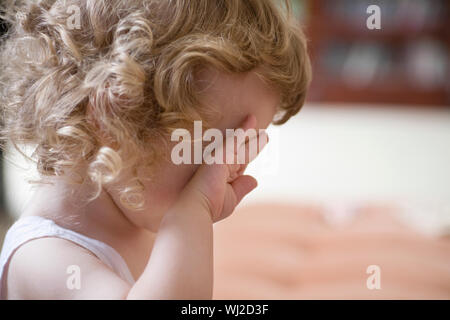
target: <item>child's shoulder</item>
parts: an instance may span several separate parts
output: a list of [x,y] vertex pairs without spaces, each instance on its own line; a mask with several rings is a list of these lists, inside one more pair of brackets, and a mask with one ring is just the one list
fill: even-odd
[[[75,243],[65,239],[54,237],[45,237],[26,242],[17,249],[10,259],[9,266],[5,276],[5,285],[6,298],[11,299],[78,299],[91,298],[94,292],[93,288],[101,288],[103,283],[118,287],[119,291],[128,290],[128,285],[118,277],[108,268],[91,252]],[[104,296],[107,290],[101,290]]]
[[10,258],[8,269],[5,270],[7,299],[50,299],[55,298],[55,293],[58,298],[69,298],[70,292],[67,288],[66,284],[67,278],[67,271],[71,265],[75,265],[86,264],[92,256],[87,250],[65,239],[53,237],[46,237],[28,241],[19,247]]

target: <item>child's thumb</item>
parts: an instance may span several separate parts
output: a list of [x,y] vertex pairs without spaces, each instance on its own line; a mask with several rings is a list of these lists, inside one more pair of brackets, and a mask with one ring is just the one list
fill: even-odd
[[257,187],[257,180],[251,176],[247,175],[242,175],[233,181],[231,184],[232,187],[236,196],[236,205],[249,193]]

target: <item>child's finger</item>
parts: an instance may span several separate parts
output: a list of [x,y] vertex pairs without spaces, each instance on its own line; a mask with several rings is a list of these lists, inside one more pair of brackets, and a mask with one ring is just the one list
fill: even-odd
[[244,196],[251,192],[251,191],[257,187],[257,183],[256,179],[251,176],[247,175],[243,175],[234,180],[231,184],[232,187],[236,196],[236,206],[244,197]]
[[257,124],[257,120],[255,116],[251,114],[247,116],[242,123],[241,122],[240,128],[244,130],[244,131],[250,129],[255,129]]
[[223,147],[224,147],[223,154],[223,162],[230,165],[233,164],[237,164],[236,158],[236,154],[239,147],[238,143],[244,143],[248,140],[245,138],[243,142],[238,141],[237,136],[241,134],[242,132],[246,132],[251,129],[255,129],[257,124],[257,120],[255,116],[250,114],[242,121],[239,127],[227,134],[224,140]]
[[227,183],[229,183],[236,179],[238,176],[237,172],[238,173],[241,167],[241,165],[237,163],[233,163],[235,164],[227,164],[228,168],[229,174],[228,173]]
[[237,160],[239,164],[248,164],[253,161],[262,150],[267,144],[269,140],[267,132],[264,130],[255,137],[251,138],[250,140],[244,143],[239,146],[237,154]]
[[249,164],[243,164],[245,165],[241,165],[241,166],[237,173],[238,176],[243,175],[248,165]]

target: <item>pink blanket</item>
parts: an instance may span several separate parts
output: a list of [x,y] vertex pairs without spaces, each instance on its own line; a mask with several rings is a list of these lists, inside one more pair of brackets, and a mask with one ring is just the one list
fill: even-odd
[[[395,219],[392,213],[393,208],[372,206],[360,209],[358,213],[350,222],[343,226],[332,226],[323,218],[321,206],[261,205],[238,209],[232,217],[215,225],[215,280],[214,299],[450,299],[450,238],[432,238],[413,231]],[[375,266],[378,272],[367,272],[368,266]],[[379,288],[373,286],[378,282]]]

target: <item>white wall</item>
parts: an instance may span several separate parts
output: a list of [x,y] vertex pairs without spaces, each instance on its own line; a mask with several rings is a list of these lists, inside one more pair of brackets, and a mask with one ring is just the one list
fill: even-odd
[[[260,175],[260,187],[251,198],[252,201],[263,199],[291,199],[296,200],[300,198],[324,200],[371,200],[407,198],[442,199],[450,200],[450,111],[432,111],[379,108],[347,107],[329,107],[322,105],[307,105],[297,116],[281,127],[272,126],[269,130],[270,144],[279,143],[271,149],[265,150],[250,168],[250,172]],[[266,174],[259,162],[277,163],[278,156],[278,170]]]

